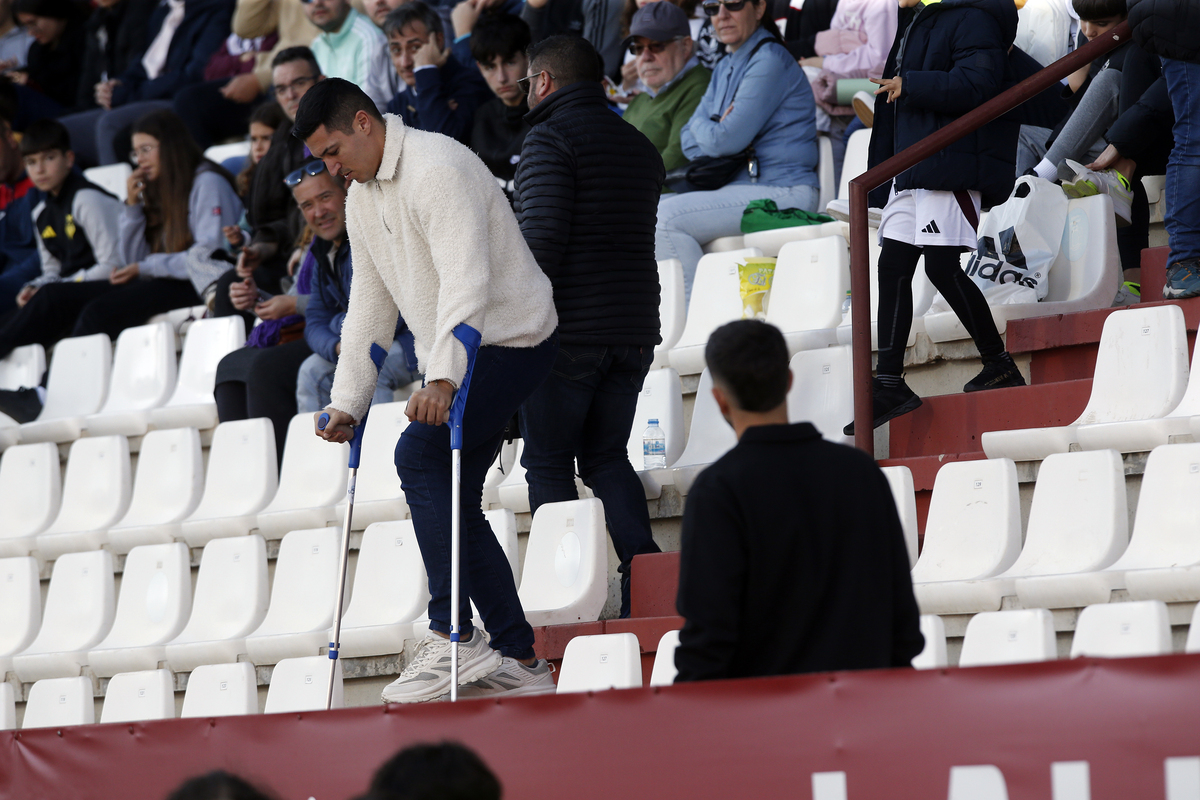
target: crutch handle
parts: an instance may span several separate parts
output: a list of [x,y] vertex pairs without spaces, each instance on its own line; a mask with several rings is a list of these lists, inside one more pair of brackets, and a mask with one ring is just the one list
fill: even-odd
[[453,334],[463,345],[467,354],[467,369],[453,399],[449,413],[449,418],[451,442],[451,450],[462,450],[462,424],[475,358],[481,344],[481,333],[477,330],[465,323],[460,323],[453,329]]

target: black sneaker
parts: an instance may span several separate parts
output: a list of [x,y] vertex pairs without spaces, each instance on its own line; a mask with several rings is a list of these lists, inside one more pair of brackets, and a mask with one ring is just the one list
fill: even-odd
[[1167,268],[1167,279],[1163,289],[1163,299],[1184,299],[1200,295],[1200,259],[1193,258],[1178,262]]
[[964,386],[963,392],[971,392],[1001,388],[1025,386],[1026,382],[1009,354],[991,359],[985,359],[983,368],[979,374]]
[[[894,386],[888,386],[880,382],[879,378],[874,378],[872,388],[873,412],[874,419],[873,428],[877,428],[890,420],[914,410],[922,404],[921,400],[902,379]],[[853,421],[843,428],[843,433],[848,436],[854,435],[855,427]]]

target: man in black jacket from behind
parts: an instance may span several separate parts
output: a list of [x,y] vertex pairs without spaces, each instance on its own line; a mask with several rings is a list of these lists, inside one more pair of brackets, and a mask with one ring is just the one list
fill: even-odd
[[908,666],[923,647],[903,533],[886,478],[869,455],[850,447],[826,441],[811,423],[788,424],[786,397],[792,381],[783,334],[763,321],[743,320],[725,324],[711,335],[704,354],[714,382],[713,396],[739,439],[736,446],[700,474],[688,496],[682,527],[681,567],[677,609],[685,619],[675,657],[677,682],[824,671]]
[[591,44],[580,38],[555,35],[529,49],[528,98],[530,131],[524,141],[515,180],[514,208],[523,234],[540,266],[551,279],[559,322],[560,351],[549,379],[522,405],[520,416],[531,511],[545,503],[579,499],[575,483],[575,463],[585,484],[601,499],[622,574],[622,617],[629,615],[629,564],[636,554],[659,552],[652,538],[644,490],[626,454],[637,398],[659,342],[659,283],[654,251],[654,227],[664,173],[661,157],[647,138],[609,109],[602,89],[600,60]]

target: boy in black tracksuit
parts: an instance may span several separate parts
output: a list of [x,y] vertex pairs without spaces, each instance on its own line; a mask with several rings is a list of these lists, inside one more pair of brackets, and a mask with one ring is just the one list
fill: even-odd
[[[960,252],[975,248],[980,205],[1002,203],[1013,189],[1018,124],[1000,119],[957,141],[873,192],[871,206],[885,206],[879,230],[878,368],[873,387],[874,427],[917,408],[922,402],[902,379],[903,358],[912,320],[912,281],[919,258],[924,255],[927,275],[968,329],[982,357],[984,370],[963,388],[969,391],[1024,385],[1025,381],[1004,346],[981,290],[961,271]],[[1000,93],[1010,74],[1008,55],[1018,29],[1016,8],[1010,0],[902,0],[897,34],[878,90],[868,166],[874,167]],[[853,422],[844,429],[848,436],[854,432]]]

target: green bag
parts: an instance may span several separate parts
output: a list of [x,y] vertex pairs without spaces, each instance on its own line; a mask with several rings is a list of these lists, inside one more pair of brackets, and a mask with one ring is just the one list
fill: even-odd
[[751,201],[745,209],[741,221],[741,230],[743,234],[788,227],[819,224],[836,221],[831,217],[823,214],[807,212],[797,208],[779,209],[774,201],[769,199]]

